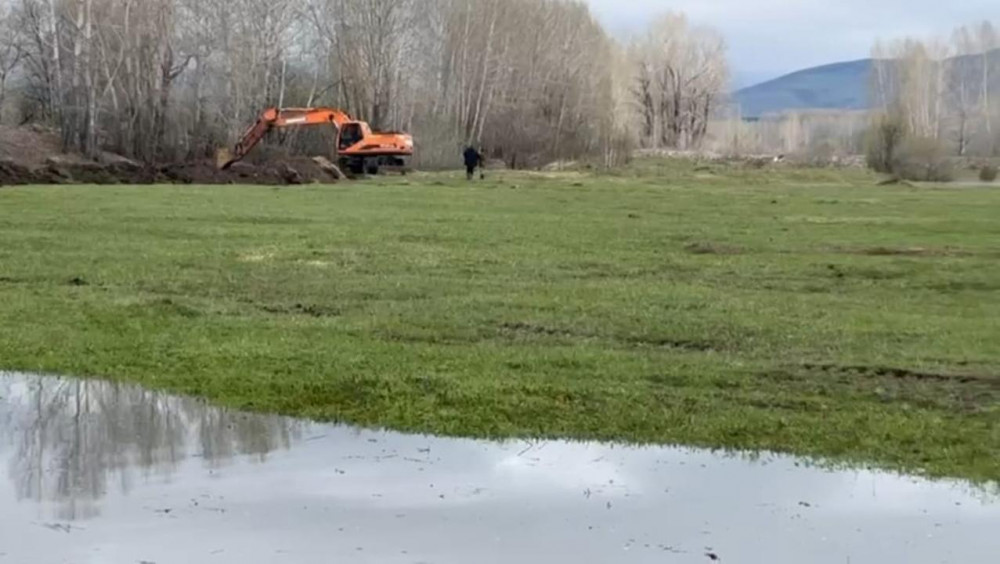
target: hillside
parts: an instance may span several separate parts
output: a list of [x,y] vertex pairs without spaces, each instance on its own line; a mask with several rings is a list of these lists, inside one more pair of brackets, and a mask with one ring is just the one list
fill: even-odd
[[872,59],[867,59],[821,66],[800,71],[737,91],[734,96],[744,116],[753,117],[795,109],[863,109],[868,107],[868,81],[872,66]]
[[[820,66],[792,73],[763,83],[739,90],[733,96],[745,117],[754,117],[791,110],[816,109],[858,110],[870,107],[868,90],[873,63],[872,58]],[[982,76],[982,55],[949,58],[946,63],[960,73],[973,77]],[[1000,67],[1000,48],[990,54],[992,68]],[[1000,73],[994,72],[991,90],[1000,92]]]

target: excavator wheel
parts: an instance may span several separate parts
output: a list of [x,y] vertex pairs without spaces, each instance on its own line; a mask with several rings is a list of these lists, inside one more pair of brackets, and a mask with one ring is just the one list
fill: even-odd
[[340,158],[340,166],[342,170],[346,171],[353,176],[360,176],[365,173],[363,160],[356,158],[345,158]]

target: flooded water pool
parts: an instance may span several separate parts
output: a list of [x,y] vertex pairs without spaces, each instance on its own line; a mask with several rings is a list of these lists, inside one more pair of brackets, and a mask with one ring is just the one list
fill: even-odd
[[935,482],[865,471],[831,472],[772,455],[753,459],[675,448],[628,448],[602,444],[516,441],[501,443],[412,436],[223,411],[196,401],[110,383],[0,373],[0,563],[296,563],[329,562],[388,563],[519,563],[713,562],[800,564],[989,562],[1000,555],[1000,501],[990,493],[956,482]]

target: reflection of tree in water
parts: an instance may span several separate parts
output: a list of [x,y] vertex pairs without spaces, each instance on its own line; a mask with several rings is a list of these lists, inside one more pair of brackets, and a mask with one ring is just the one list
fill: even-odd
[[247,415],[216,409],[194,399],[173,397],[117,383],[19,376],[7,380],[0,410],[0,440],[11,442],[15,448],[9,463],[9,472],[19,498],[58,504],[59,519],[74,520],[96,516],[99,512],[98,502],[112,487],[128,493],[137,477],[168,480],[189,455],[189,444],[197,444],[206,464],[217,467],[227,464],[236,457],[250,455],[261,461],[272,451],[287,448],[301,433],[300,425],[286,418]]

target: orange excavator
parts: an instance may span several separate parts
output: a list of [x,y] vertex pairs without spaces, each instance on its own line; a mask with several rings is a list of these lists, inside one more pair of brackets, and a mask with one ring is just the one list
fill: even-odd
[[373,132],[368,123],[356,120],[342,110],[330,108],[269,108],[262,113],[258,119],[243,135],[230,155],[223,156],[220,160],[221,169],[227,169],[247,156],[252,150],[271,130],[293,127],[331,125],[337,129],[337,152],[340,165],[355,174],[377,174],[381,166],[405,167],[407,158],[413,155],[413,140],[410,134],[398,132]]

